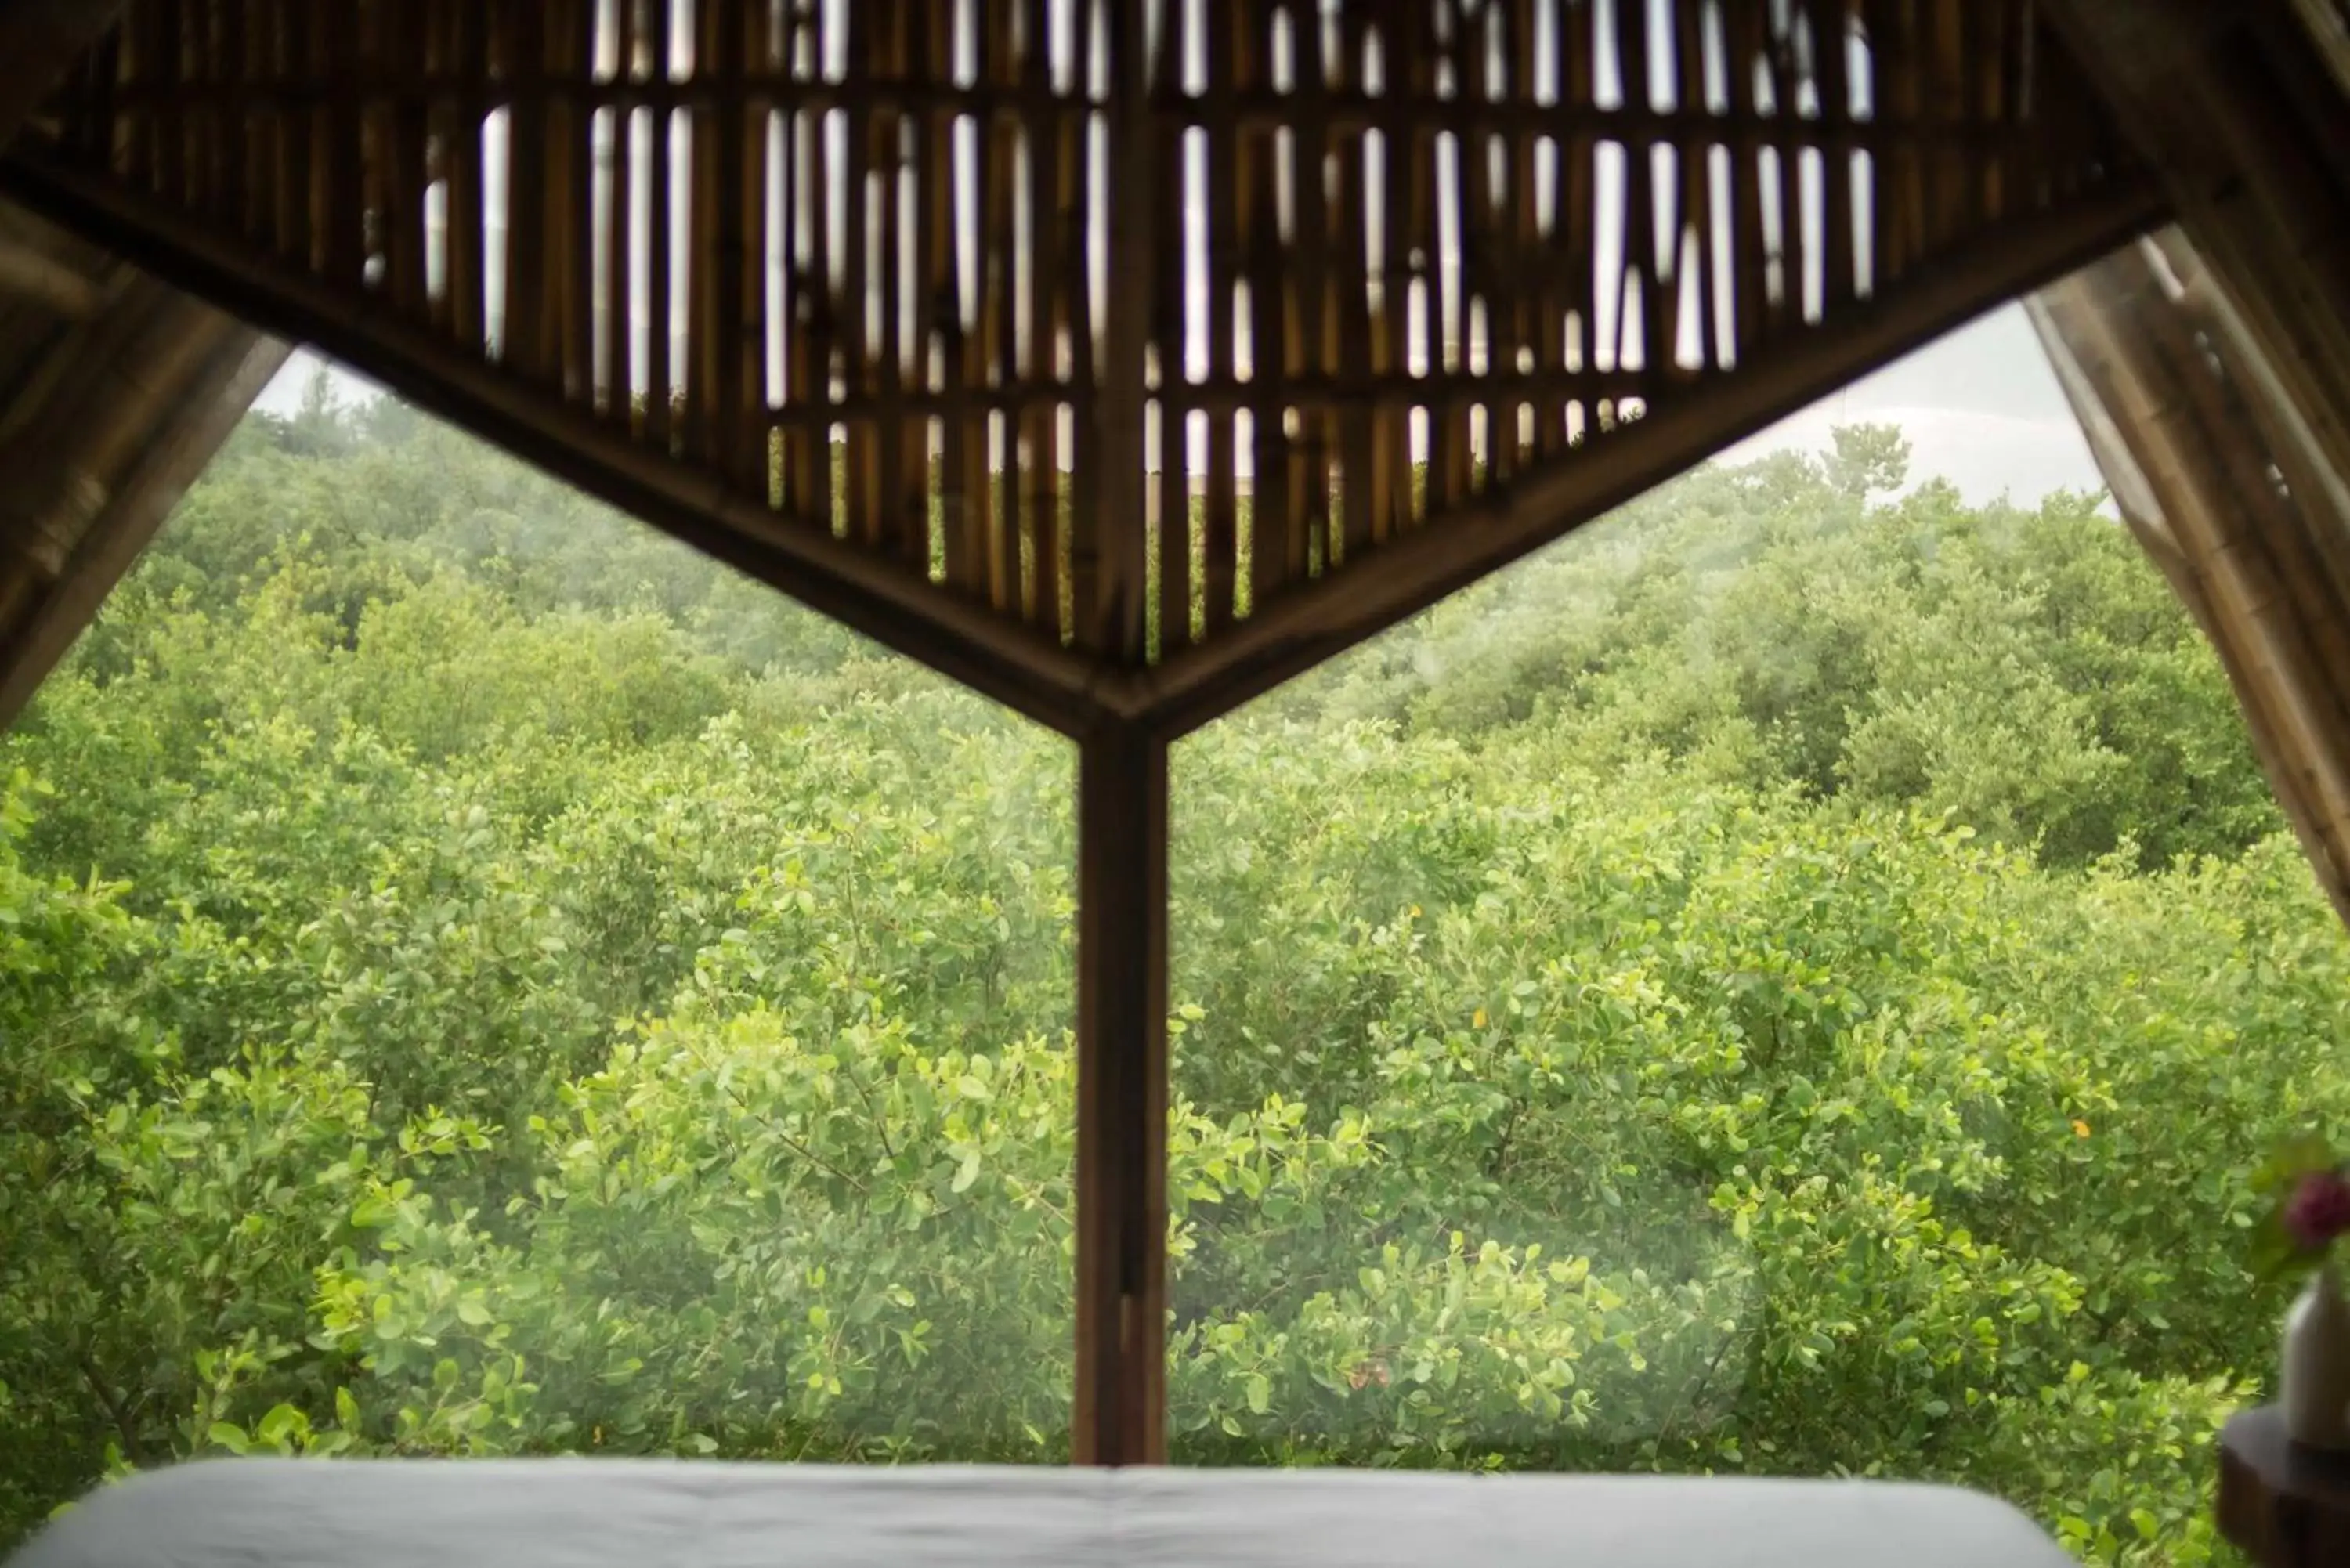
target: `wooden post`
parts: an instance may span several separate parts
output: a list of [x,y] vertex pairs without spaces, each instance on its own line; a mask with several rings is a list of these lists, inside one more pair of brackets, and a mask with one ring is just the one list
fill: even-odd
[[1078,810],[1076,1368],[1073,1459],[1080,1464],[1119,1465],[1164,1462],[1165,1433],[1168,746],[1163,736],[1139,722],[1115,719],[1092,729],[1080,742]]

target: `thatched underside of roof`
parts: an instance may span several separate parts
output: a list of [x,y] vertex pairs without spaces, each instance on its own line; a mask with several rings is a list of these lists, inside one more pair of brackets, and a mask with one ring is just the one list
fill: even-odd
[[11,721],[57,662],[285,358],[287,349],[224,315],[4,202],[0,203],[0,725]]

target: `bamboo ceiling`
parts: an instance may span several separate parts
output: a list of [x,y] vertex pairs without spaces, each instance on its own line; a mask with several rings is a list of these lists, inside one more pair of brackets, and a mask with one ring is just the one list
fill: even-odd
[[267,327],[307,339],[898,647],[1069,731],[1107,711],[1181,729],[1395,619],[1883,359],[2142,230],[2162,208],[2029,0],[137,0],[6,163],[5,189]]

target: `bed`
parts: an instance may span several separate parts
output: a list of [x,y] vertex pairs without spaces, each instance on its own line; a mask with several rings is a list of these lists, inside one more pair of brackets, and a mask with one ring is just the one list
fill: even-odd
[[2072,1560],[2021,1512],[1988,1496],[1945,1487],[1874,1481],[1568,1476],[1480,1477],[1369,1471],[947,1467],[891,1469],[615,1459],[309,1461],[244,1459],[153,1471],[101,1490],[20,1549],[9,1568],[1106,1568],[1111,1564],[1395,1568],[1538,1564],[1572,1568],[2066,1568]]

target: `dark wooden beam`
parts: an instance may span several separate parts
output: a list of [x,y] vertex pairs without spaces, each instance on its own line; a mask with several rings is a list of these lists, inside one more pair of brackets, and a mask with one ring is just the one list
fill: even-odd
[[2096,258],[2160,223],[2169,210],[2161,190],[2149,182],[2132,182],[2002,234],[1981,247],[1910,274],[1889,296],[1774,347],[1753,369],[1734,372],[1614,431],[1504,491],[1481,510],[1451,514],[1350,566],[1279,598],[1213,640],[1179,653],[1136,680],[1119,700],[1172,738],[1205,723],[1637,496],[1716,452],[1990,309]]
[[1165,1461],[1166,1199],[1168,746],[1163,737],[1138,722],[1107,722],[1081,740],[1079,762],[1077,971],[1076,1358],[1073,1457],[1079,1463],[1114,1466]]
[[266,262],[187,216],[26,146],[0,159],[0,192],[160,277],[285,339],[311,344],[364,371],[402,396],[860,632],[1062,732],[1079,737],[1112,711],[1117,682],[1041,633],[1021,628],[819,529],[782,517],[577,410],[384,312],[356,309],[342,293],[305,272]]

